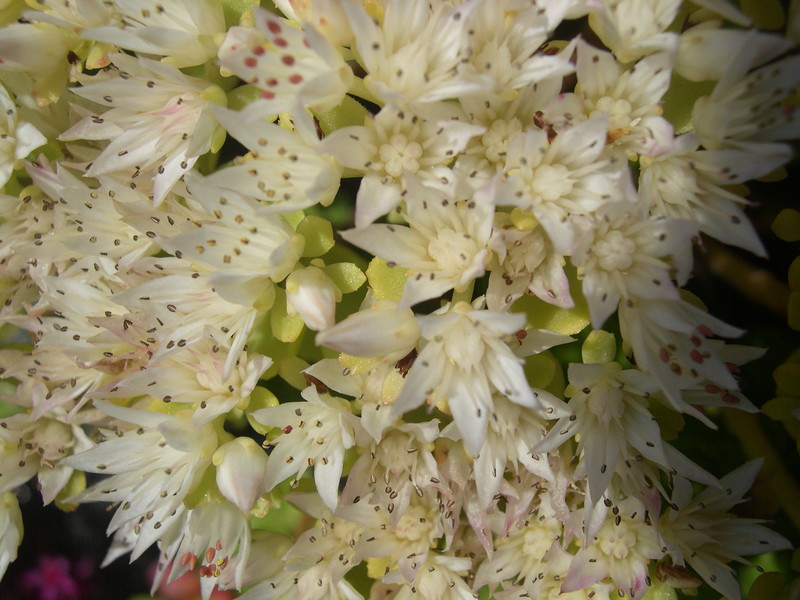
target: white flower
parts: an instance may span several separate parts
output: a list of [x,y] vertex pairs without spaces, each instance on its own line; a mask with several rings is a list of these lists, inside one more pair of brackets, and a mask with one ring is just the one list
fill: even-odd
[[201,176],[188,177],[190,195],[185,202],[169,202],[170,213],[145,213],[127,218],[148,237],[154,239],[161,248],[190,263],[194,269],[206,272],[215,290],[228,301],[251,307],[272,283],[283,280],[294,268],[302,252],[304,241],[292,228],[285,219],[251,197],[231,190],[221,190],[207,183]]
[[226,372],[229,350],[213,339],[205,338],[183,349],[113,382],[113,391],[98,390],[94,397],[113,397],[132,398],[140,396],[150,396],[166,403],[173,402],[190,404],[193,411],[192,422],[199,428],[218,416],[226,414],[235,407],[244,408],[248,398],[263,373],[273,363],[270,358],[258,354],[249,356],[245,351],[240,352],[236,358],[233,368]]
[[613,156],[604,156],[609,117],[603,114],[572,126],[552,137],[546,130],[529,128],[516,135],[508,144],[504,182],[499,186],[496,204],[501,205],[512,205],[528,210],[539,220],[549,236],[557,252],[566,255],[571,253],[572,247],[579,234],[569,215],[588,215],[606,203],[632,200],[633,194],[626,165]]
[[393,528],[405,514],[410,502],[435,486],[440,477],[437,464],[433,454],[433,443],[439,437],[438,420],[433,420],[425,423],[404,423],[384,430],[380,439],[372,443],[361,455],[351,469],[342,495],[343,503],[366,502],[384,507],[388,513],[388,520]]
[[219,51],[220,64],[226,69],[242,78],[246,82],[262,89],[261,100],[267,113],[273,115],[290,110],[298,117],[303,108],[309,107],[318,112],[325,112],[333,108],[341,102],[353,79],[353,72],[337,49],[310,24],[300,30],[288,21],[273,14],[264,9],[257,7],[253,9],[254,27],[231,27]]
[[410,227],[385,224],[375,224],[342,232],[342,236],[348,241],[387,261],[389,265],[407,268],[408,274],[399,306],[408,307],[425,300],[437,297],[451,289],[464,290],[474,279],[483,275],[489,254],[487,247],[492,227],[491,218],[494,206],[494,185],[490,184],[478,191],[470,198],[462,198],[452,186],[448,189],[434,188],[409,178],[405,217]]
[[701,231],[725,243],[737,246],[764,257],[766,252],[752,224],[742,209],[748,202],[725,187],[767,174],[788,160],[790,155],[789,149],[779,144],[771,144],[769,150],[756,154],[746,151],[729,148],[711,151],[698,149],[698,142],[692,134],[685,134],[676,139],[674,150],[642,161],[639,182],[639,193],[650,214],[694,221]]
[[553,543],[540,566],[537,576],[528,578],[522,586],[509,591],[516,591],[518,595],[512,594],[497,597],[503,600],[526,600],[530,598],[536,598],[540,600],[609,600],[620,596],[613,591],[613,584],[602,582],[597,582],[582,588],[571,591],[566,591],[562,588],[574,556],[566,551],[557,543]]
[[616,504],[617,511],[610,512],[591,543],[577,552],[561,588],[562,592],[569,592],[588,587],[609,576],[619,590],[627,594],[634,600],[640,599],[650,584],[648,572],[648,563],[663,556],[657,532],[648,522],[648,516],[644,505],[634,498],[627,498]]
[[386,300],[373,303],[370,307],[359,310],[316,336],[316,342],[354,356],[381,358],[389,361],[401,359],[414,349],[419,338],[419,327],[413,313],[410,308],[399,308],[396,303]]
[[0,493],[10,491],[37,475],[44,504],[49,504],[66,485],[73,473],[73,468],[64,461],[72,454],[91,448],[92,444],[80,427],[80,419],[71,420],[63,409],[58,409],[51,413],[33,420],[30,414],[23,413],[4,418],[0,424]]
[[[492,388],[513,402],[537,410],[543,406],[537,395],[548,393],[531,389],[524,374],[522,360],[515,356],[505,339],[524,328],[525,318],[523,314],[506,314],[473,309],[467,303],[459,303],[448,312],[419,318],[421,337],[427,341],[411,367],[400,394],[393,405],[393,410],[398,414],[411,410],[426,401],[432,405],[445,401],[468,450],[475,456],[479,453],[486,434],[487,421],[493,411]],[[543,349],[563,342],[559,340],[546,340]]]
[[347,401],[324,394],[319,394],[312,385],[301,392],[305,402],[292,402],[255,411],[251,416],[261,424],[281,428],[282,434],[270,442],[274,448],[270,454],[264,486],[267,491],[294,474],[297,481],[309,467],[314,467],[314,478],[319,495],[330,509],[334,510],[338,502],[338,488],[344,461],[344,451],[355,444],[356,430],[360,428],[357,417],[352,414]]
[[790,548],[789,541],[763,526],[760,520],[739,518],[729,512],[732,508],[743,501],[743,496],[752,485],[762,461],[754,460],[742,466],[720,479],[721,487],[709,487],[692,498],[692,488],[688,481],[678,477],[675,483],[670,508],[661,516],[660,527],[669,554],[677,565],[690,565],[709,585],[731,600],[741,599],[740,587],[728,562],[736,561],[748,564],[741,556],[760,554]]
[[155,541],[175,535],[175,528],[183,528],[187,509],[184,504],[187,494],[195,488],[207,467],[218,444],[217,436],[210,424],[198,429],[188,419],[142,410],[121,407],[95,400],[95,405],[108,415],[131,424],[135,427],[108,438],[89,450],[67,458],[63,462],[69,466],[83,471],[111,475],[71,498],[71,502],[101,501],[120,503],[107,529],[109,533],[121,528],[133,527],[135,539],[131,547],[133,560]]
[[[509,101],[500,96],[488,94],[472,97],[461,98],[459,102],[469,122],[484,128],[485,132],[479,137],[472,138],[464,152],[457,160],[454,171],[474,188],[480,187],[505,168],[509,142],[519,133],[543,117],[542,108],[550,104],[561,90],[563,77],[553,77],[541,81]],[[565,57],[571,55],[574,50],[574,44],[570,44],[558,54]]]
[[267,456],[263,449],[249,437],[238,437],[233,440],[222,445],[212,457],[212,461],[216,468],[216,478],[217,486],[222,494],[232,502],[244,513],[248,513],[262,492],[267,460]]
[[707,423],[712,424],[700,411],[686,402],[681,396],[680,388],[691,387],[704,379],[725,388],[736,389],[738,385],[719,355],[716,347],[706,339],[715,334],[730,337],[741,335],[741,331],[717,319],[700,309],[682,300],[637,299],[619,304],[620,329],[624,340],[630,345],[638,367],[651,375],[659,384],[674,408],[679,411],[691,414]]
[[307,327],[315,331],[321,331],[329,328],[334,325],[336,303],[341,300],[341,293],[334,283],[320,267],[310,266],[294,270],[286,279],[286,289],[287,311],[290,316],[299,315]]
[[[473,464],[475,482],[480,509],[486,511],[503,486],[505,474],[510,470],[518,475],[525,470],[547,480],[553,480],[554,476],[545,453],[532,452],[531,447],[543,438],[544,432],[543,421],[535,410],[510,402],[496,393],[493,399],[493,413],[488,422],[486,438]],[[442,435],[453,436],[446,428]]]
[[23,525],[21,513],[17,499],[13,492],[4,492],[0,497],[0,579],[1,581],[9,564],[17,558],[17,550],[22,540],[23,532]]
[[126,49],[150,55],[162,56],[165,63],[181,68],[204,63],[215,56],[225,30],[222,6],[217,0],[172,0],[162,3],[157,0],[112,0],[116,15],[121,21],[120,26],[105,26],[83,31],[83,37],[100,41]]
[[681,0],[609,0],[599,3],[598,7],[589,13],[589,24],[605,46],[610,48],[620,62],[627,63],[646,55],[661,51],[676,51],[678,46],[678,35],[665,31],[673,21],[681,4]]
[[527,292],[531,292],[541,300],[563,308],[572,308],[574,304],[569,289],[569,282],[564,271],[565,258],[557,253],[544,229],[533,216],[528,213],[515,214],[495,213],[494,229],[490,246],[497,256],[499,265],[492,267],[486,296],[488,309],[498,311],[506,309]]
[[220,199],[228,196],[239,197],[251,205],[255,202],[269,209],[263,212],[283,214],[310,207],[318,203],[326,207],[332,202],[340,184],[338,168],[330,157],[321,155],[316,147],[316,132],[305,128],[303,121],[298,121],[294,133],[266,120],[263,108],[259,103],[255,103],[238,112],[217,107],[213,112],[229,133],[251,151],[237,164],[216,171],[203,179],[195,178],[194,194],[207,205],[222,203]]
[[384,505],[379,502],[367,502],[368,498],[349,505],[343,505],[338,512],[342,517],[363,526],[363,533],[357,545],[355,559],[360,560],[367,558],[387,558],[386,572],[397,569],[408,584],[413,581],[445,532],[443,515],[445,511],[444,502],[435,493],[422,495],[414,494],[409,499],[409,503],[401,513],[394,504]]
[[644,58],[629,69],[624,71],[612,54],[593,47],[580,40],[577,45],[577,59],[576,66],[578,82],[574,94],[561,94],[546,111],[547,119],[567,121],[585,116],[590,118],[599,114],[608,114],[608,141],[630,154],[656,154],[672,147],[673,135],[672,126],[661,115],[660,101],[670,84],[673,58],[670,54],[662,52]]
[[725,72],[747,45],[747,52],[757,56],[756,61],[761,64],[771,61],[793,46],[790,41],[775,35],[755,30],[743,30],[731,28],[711,27],[704,25],[689,28],[681,34],[680,46],[676,61],[675,69],[678,74],[691,81],[720,80]]
[[363,529],[360,525],[333,515],[320,501],[319,496],[310,494],[291,494],[289,498],[300,509],[317,519],[315,525],[304,532],[290,549],[271,565],[271,572],[261,573],[262,581],[240,597],[246,600],[283,600],[287,598],[310,600],[363,600],[361,596],[343,576],[359,563],[354,555]]
[[[697,231],[694,222],[659,218],[647,218],[641,205],[636,206],[612,205],[609,209],[601,212],[593,226],[579,241],[574,252],[573,259],[582,282],[582,291],[588,302],[593,326],[598,329],[616,309],[620,301],[626,301],[631,298],[662,299],[677,299],[679,295],[672,278],[683,284],[688,278],[692,264],[691,241]],[[671,262],[666,262],[663,257],[672,257]]]
[[[431,554],[425,563],[420,566],[413,581],[404,584],[394,596],[394,600],[411,600],[422,596],[427,600],[474,600],[475,596],[465,580],[464,576],[471,568],[471,560],[466,557],[459,557],[443,554]],[[396,571],[387,575],[383,581],[389,583],[399,582],[399,572]]]
[[93,272],[112,279],[119,271],[125,269],[142,256],[156,252],[157,248],[149,237],[140,235],[136,230],[124,221],[123,215],[134,207],[142,207],[149,201],[144,194],[111,180],[96,188],[91,188],[60,164],[56,163],[54,171],[48,164],[30,163],[25,168],[35,184],[53,203],[51,210],[57,213],[57,227],[51,228],[34,253],[39,262],[50,261],[47,255],[53,253],[53,245],[57,243],[74,262],[91,262]]
[[83,404],[82,396],[89,390],[100,385],[105,380],[105,374],[99,369],[87,367],[76,368],[75,362],[58,349],[48,346],[40,346],[28,353],[12,349],[0,350],[0,374],[5,378],[14,378],[19,381],[13,393],[4,395],[4,401],[31,408],[31,420],[37,420],[51,411],[56,415],[58,407],[65,410],[72,416]]
[[197,159],[211,149],[219,125],[210,110],[212,99],[223,102],[222,91],[206,81],[185,75],[173,66],[142,58],[137,59],[124,54],[114,54],[110,58],[118,70],[114,76],[97,75],[98,80],[86,77],[82,80],[83,86],[71,89],[76,94],[111,109],[93,113],[86,109],[79,110],[84,118],[59,136],[63,140],[109,140],[108,144],[87,168],[86,175],[92,177],[134,170],[131,180],[143,171],[152,177],[154,202],[157,206],[181,176],[194,165]]
[[244,573],[250,554],[251,529],[247,518],[232,503],[210,501],[190,510],[181,526],[171,532],[173,539],[162,541],[158,569],[151,588],[156,589],[170,564],[169,581],[173,581],[188,571],[197,569],[200,577],[201,595],[204,600],[208,600],[218,583],[225,582],[227,587],[241,588],[244,584]]
[[424,0],[390,0],[385,3],[379,22],[373,19],[360,4],[352,2],[343,3],[355,36],[359,61],[366,71],[364,83],[375,96],[385,102],[405,102],[415,105],[460,97],[484,91],[485,85],[461,79],[457,74],[457,67],[469,54],[468,30],[469,16],[478,4],[475,0],[469,0],[453,8],[444,2],[431,5]]
[[338,361],[334,359],[324,359],[307,368],[304,372],[320,380],[323,384],[340,393],[354,398],[361,407],[361,423],[364,430],[376,441],[380,441],[383,431],[397,422],[397,415],[392,414],[391,405],[399,394],[406,374],[416,356],[416,350],[411,349],[407,354],[387,357],[382,359],[374,358],[365,359],[349,357],[342,355]]
[[706,149],[713,150],[729,147],[737,148],[756,154],[772,152],[775,140],[796,139],[800,134],[800,122],[796,109],[782,106],[781,100],[789,96],[800,83],[800,57],[792,56],[765,64],[760,64],[766,57],[752,37],[744,36],[737,52],[710,95],[699,99],[692,109],[692,120],[698,140]]
[[575,455],[578,459],[575,476],[587,478],[586,508],[591,508],[606,494],[619,463],[640,455],[657,464],[665,471],[671,468],[657,423],[648,409],[647,398],[659,388],[651,378],[636,370],[622,370],[619,364],[583,364],[571,363],[568,372],[570,387],[566,393],[572,394],[569,403],[572,414],[557,421],[542,441],[534,445],[532,451],[536,453],[548,453],[573,437],[577,440]]
[[135,343],[146,350],[152,361],[158,361],[209,336],[229,351],[221,376],[227,378],[234,366],[254,325],[257,313],[252,305],[230,302],[214,291],[215,284],[182,261],[167,257],[160,257],[136,264],[127,275],[137,283],[112,297],[114,301],[129,310],[118,334],[125,339],[125,324],[133,334]]
[[344,127],[329,134],[321,144],[320,149],[333,155],[340,164],[363,173],[356,200],[356,227],[363,228],[393,209],[400,203],[407,190],[406,180],[409,175],[431,180],[450,174],[443,166],[450,164],[465,147],[470,138],[483,132],[484,128],[454,119],[424,119],[395,105],[388,105],[373,117],[368,117],[365,126]]
[[102,0],[33,0],[27,3],[37,10],[25,12],[25,18],[33,22],[43,22],[64,27],[69,27],[79,30],[106,25],[109,21],[114,11],[109,2]]
[[46,143],[46,139],[31,123],[17,121],[17,109],[13,100],[3,85],[0,85],[0,110],[2,117],[0,124],[0,189],[7,183],[18,162],[37,148]]
[[514,524],[508,532],[498,539],[493,554],[482,563],[476,574],[475,588],[489,583],[491,589],[501,581],[512,579],[519,582],[533,583],[543,571],[549,571],[548,561],[544,560],[551,551],[552,546],[562,539],[564,525],[555,517],[547,491],[537,495],[540,501],[539,506]]
[[31,96],[39,106],[44,106],[58,100],[66,85],[69,71],[68,54],[70,50],[70,42],[67,32],[58,27],[48,23],[13,23],[4,25],[0,30],[0,70],[27,74],[33,81]]
[[562,19],[570,4],[569,0],[551,1],[542,6],[528,5],[511,0],[482,0],[468,17],[469,31],[469,52],[465,61],[457,67],[459,75],[465,79],[480,81],[487,91],[492,91],[510,99],[518,92],[533,84],[549,78],[560,78],[572,72],[573,68],[567,58],[542,52],[543,46]]

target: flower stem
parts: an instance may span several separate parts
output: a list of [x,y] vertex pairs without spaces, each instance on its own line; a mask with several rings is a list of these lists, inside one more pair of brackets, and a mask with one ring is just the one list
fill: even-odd
[[785,468],[780,457],[762,428],[757,415],[731,409],[724,411],[724,418],[726,425],[739,441],[748,456],[752,458],[764,457],[764,464],[760,474],[763,482],[770,488],[772,495],[795,526],[800,530],[800,487],[791,473]]
[[452,299],[452,305],[454,305],[461,301],[471,304],[474,288],[474,279],[461,290],[454,289]]

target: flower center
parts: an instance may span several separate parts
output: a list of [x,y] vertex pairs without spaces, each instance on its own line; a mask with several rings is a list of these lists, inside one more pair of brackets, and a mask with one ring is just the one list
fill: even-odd
[[548,165],[544,164],[536,168],[531,185],[532,191],[544,201],[554,201],[566,196],[572,191],[573,183],[569,175],[568,169],[562,164]]
[[623,270],[630,268],[633,263],[633,254],[636,248],[635,244],[632,240],[625,238],[619,230],[612,230],[601,240],[595,245],[595,251],[600,267],[606,271]]
[[387,174],[395,178],[399,177],[405,171],[413,173],[419,170],[420,166],[418,159],[423,155],[423,150],[420,144],[415,141],[409,141],[404,134],[398,133],[391,136],[387,143],[384,143],[379,150],[380,159],[384,164],[384,168]]
[[493,121],[490,128],[481,138],[481,142],[485,149],[484,153],[487,160],[494,163],[499,162],[504,159],[507,151],[508,140],[516,133],[522,131],[521,124],[518,119],[514,118],[509,121],[500,119]]
[[620,560],[624,560],[635,547],[637,543],[637,535],[626,524],[622,523],[619,525],[606,525],[600,533],[599,538],[599,548],[601,552],[607,556]]
[[630,128],[632,119],[632,106],[627,100],[619,98],[604,96],[597,101],[592,115],[599,112],[607,113],[610,119],[609,130]]
[[430,525],[424,525],[430,521],[429,516],[422,506],[412,504],[401,517],[394,530],[396,537],[405,540],[412,542],[419,541],[430,534]]
[[523,551],[526,556],[532,558],[539,560],[543,558],[552,545],[556,533],[550,528],[534,527],[525,532],[523,540]]
[[441,270],[458,270],[466,268],[478,251],[475,241],[470,235],[454,231],[450,229],[445,229],[438,232],[437,237],[432,239],[428,245],[428,255],[441,266]]

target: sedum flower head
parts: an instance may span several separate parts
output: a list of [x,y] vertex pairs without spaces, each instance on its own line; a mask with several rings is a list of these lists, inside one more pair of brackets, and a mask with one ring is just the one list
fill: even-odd
[[153,589],[192,570],[206,600],[217,590],[241,590],[245,600],[396,600],[673,598],[703,581],[733,600],[741,596],[729,564],[789,545],[761,521],[733,516],[760,463],[751,462],[720,479],[696,464],[684,413],[711,427],[729,427],[728,408],[755,414],[739,367],[764,352],[726,341],[743,333],[706,310],[685,288],[704,272],[694,248],[733,245],[763,257],[767,253],[749,216],[748,181],[777,179],[797,136],[795,43],[768,25],[753,3],[712,0],[281,0],[260,3],[222,0],[31,0],[3,4],[0,38],[0,338],[0,576],[17,553],[22,531],[15,491],[33,480],[43,501],[67,509],[90,501],[111,503],[109,563],[125,553],[136,559],[152,547],[159,557]]

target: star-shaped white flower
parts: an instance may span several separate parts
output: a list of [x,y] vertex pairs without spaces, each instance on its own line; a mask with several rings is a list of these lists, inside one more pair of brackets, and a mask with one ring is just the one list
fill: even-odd
[[[506,339],[525,327],[524,314],[506,314],[474,309],[464,302],[455,305],[448,311],[419,318],[421,336],[426,341],[407,376],[401,392],[393,404],[396,415],[411,410],[426,401],[433,406],[445,402],[468,450],[475,456],[479,454],[486,435],[487,422],[493,412],[492,389],[517,404],[534,409],[543,409],[543,399],[552,407],[562,404],[547,392],[540,390],[532,390],[524,374],[522,360],[514,354]],[[547,332],[527,332],[529,338],[540,338],[537,352],[572,339]]]
[[440,296],[450,289],[462,290],[475,279],[483,275],[489,255],[487,245],[491,233],[494,204],[494,185],[490,184],[474,193],[471,197],[463,198],[452,185],[445,189],[429,186],[409,177],[405,217],[410,226],[375,224],[342,232],[342,236],[348,241],[387,261],[389,265],[406,268],[408,272],[400,307],[409,307],[422,301]]
[[335,510],[338,502],[338,488],[344,462],[344,451],[354,445],[356,432],[360,428],[359,419],[353,415],[347,401],[327,394],[319,394],[312,385],[301,392],[305,402],[293,402],[258,410],[251,414],[261,424],[281,428],[283,433],[270,443],[274,447],[269,458],[264,486],[268,491],[293,474],[298,481],[308,467],[314,467],[314,478],[319,495],[331,510]]

